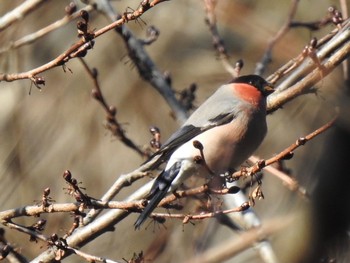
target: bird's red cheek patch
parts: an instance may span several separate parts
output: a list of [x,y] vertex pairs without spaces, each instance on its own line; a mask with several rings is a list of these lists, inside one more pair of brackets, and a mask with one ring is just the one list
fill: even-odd
[[233,95],[237,96],[246,101],[253,104],[258,105],[261,100],[263,96],[261,92],[258,89],[251,85],[243,83],[234,83],[232,88],[235,94]]

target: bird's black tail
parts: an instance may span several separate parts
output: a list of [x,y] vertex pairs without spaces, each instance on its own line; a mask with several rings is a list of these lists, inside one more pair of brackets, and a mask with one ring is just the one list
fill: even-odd
[[157,206],[160,202],[166,195],[173,181],[178,174],[180,170],[181,166],[181,162],[177,162],[168,169],[162,172],[156,179],[153,185],[149,195],[150,200],[149,202],[138,218],[136,222],[134,223],[135,229],[139,229],[140,227],[147,218]]
[[158,188],[158,190],[150,200],[149,202],[138,218],[136,222],[134,223],[135,229],[139,229],[140,227],[143,223],[157,206],[167,193],[167,190],[169,189],[159,190]]

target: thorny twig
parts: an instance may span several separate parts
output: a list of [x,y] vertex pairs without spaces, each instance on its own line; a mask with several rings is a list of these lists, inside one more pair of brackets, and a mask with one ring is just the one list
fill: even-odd
[[312,58],[306,59],[303,54],[299,55],[297,58],[293,59],[279,69],[266,80],[271,81],[275,81],[289,72],[291,67],[294,71],[276,87],[277,91],[269,96],[268,101],[268,111],[272,112],[276,110],[286,103],[303,94],[310,93],[315,84],[332,72],[333,69],[350,56],[350,47],[349,43],[350,37],[350,21],[348,18],[342,25],[341,30],[337,29],[319,41],[316,47],[315,55],[320,63],[321,67],[313,62]]
[[92,255],[69,246],[64,238],[59,238],[56,233],[50,236],[52,237],[48,237],[38,232],[39,230],[34,229],[31,227],[27,227],[8,221],[2,223],[9,227],[16,230],[22,232],[31,236],[31,240],[34,241],[40,240],[46,243],[55,250],[55,259],[60,260],[65,254],[69,253],[73,253],[81,257],[90,262],[104,262],[117,263],[114,261]]
[[[261,170],[267,166],[280,160],[290,157],[294,150],[328,129],[333,125],[336,119],[333,120],[313,132],[302,138],[284,150],[279,154],[265,161],[261,160],[256,164],[250,168],[246,168],[235,173],[232,176],[235,180],[242,176],[251,175]],[[209,189],[207,185],[206,185],[184,191],[177,191],[176,194],[168,196],[158,205],[163,206],[172,202],[179,198],[182,198],[207,192],[217,194],[225,194],[238,192],[237,191],[236,187],[217,191]],[[241,207],[219,211],[198,215],[187,215],[179,214],[175,215],[173,214],[165,216],[167,217],[184,219],[184,224],[190,220],[196,220],[215,216],[221,213],[226,214],[226,213],[239,212],[250,207],[248,203],[244,203]],[[130,210],[137,209],[143,206],[142,201],[136,202],[127,202],[123,203],[117,202],[100,203],[95,201],[90,205],[96,209],[103,208],[113,208]],[[78,208],[73,204],[61,204],[63,205],[56,204],[51,206],[56,208],[51,212],[59,212],[55,210],[62,208],[66,211],[69,206],[69,212]],[[153,213],[151,217],[158,218],[164,218],[163,214]],[[293,180],[293,186],[291,183],[290,186],[293,190],[298,189],[297,185]],[[37,210],[35,213],[39,213],[43,210],[38,211],[39,208],[30,208],[34,211]],[[9,211],[8,214],[14,213]]]
[[4,74],[5,73],[0,74],[0,81],[7,81],[9,82],[21,79],[31,79],[39,74],[55,67],[64,65],[66,63],[71,59],[76,57],[80,55],[80,53],[90,48],[90,41],[97,38],[105,33],[122,25],[128,22],[133,20],[137,20],[142,14],[152,8],[159,3],[163,2],[154,0],[152,1],[143,1],[143,4],[138,7],[135,11],[125,13],[121,18],[110,24],[92,33],[92,39],[88,39],[82,38],[65,51],[58,56],[56,58],[45,64],[29,71],[20,73]]
[[196,214],[189,214],[161,213],[152,213],[150,217],[158,219],[159,218],[163,218],[163,219],[167,218],[182,219],[183,224],[187,224],[189,222],[193,220],[201,220],[209,218],[213,218],[218,216],[220,215],[232,213],[237,212],[242,212],[248,209],[250,206],[248,202],[246,202],[241,205],[241,206],[229,209],[216,211],[212,212]]
[[[69,238],[67,242],[72,246],[79,245],[83,245],[98,236],[102,233],[121,220],[129,213],[120,209],[115,211],[109,211],[98,220],[93,222],[87,227],[80,229],[79,233],[75,233]],[[135,200],[141,198],[148,192],[151,185],[151,182],[144,187],[129,197],[128,200]],[[119,187],[124,181],[129,183],[128,179],[136,177],[126,175],[124,179],[118,182]],[[41,259],[47,255],[46,259],[52,259],[52,255],[50,255],[50,251],[48,251],[39,257]],[[344,56],[341,54],[336,58],[340,61],[344,59]],[[139,173],[143,171],[141,167],[137,172]],[[153,2],[159,2],[158,0]],[[332,68],[328,69],[332,71]],[[339,44],[341,47],[342,43]],[[310,83],[305,84],[309,85]],[[143,176],[137,177],[139,178]],[[283,103],[279,104],[282,105]]]
[[120,27],[115,31],[121,36],[125,43],[128,50],[128,55],[135,64],[141,77],[148,82],[160,93],[170,106],[172,110],[172,115],[176,117],[176,118],[179,123],[183,123],[187,119],[188,115],[187,111],[181,103],[176,99],[175,94],[172,88],[171,84],[171,80],[170,76],[164,73],[160,72],[156,65],[149,56],[145,50],[143,41],[135,37],[131,31],[125,26]]
[[68,13],[62,18],[43,28],[33,33],[11,42],[7,47],[0,49],[0,54],[7,52],[10,50],[16,49],[22,47],[22,46],[30,44],[36,41],[55,30],[60,28],[66,24],[79,17],[82,10],[84,10],[88,12],[92,11],[94,7],[92,5],[88,5],[80,10],[76,11],[72,14]]
[[299,1],[300,0],[292,0],[292,5],[289,12],[287,19],[283,25],[277,33],[269,42],[263,57],[260,62],[256,64],[255,74],[259,75],[263,75],[264,72],[268,64],[271,62],[272,58],[272,52],[273,48],[280,39],[287,33],[290,28],[290,24],[292,20],[295,15]]
[[117,110],[114,106],[109,106],[106,101],[101,90],[98,79],[98,72],[96,68],[90,68],[87,64],[83,58],[79,58],[84,67],[93,81],[95,87],[92,91],[92,97],[98,101],[102,106],[107,114],[105,127],[112,132],[112,134],[128,147],[136,151],[140,155],[144,157],[146,156],[145,152],[139,147],[129,138],[126,135],[121,125],[116,118]]
[[[296,191],[302,195],[300,196],[307,197],[308,197],[308,194],[305,188],[300,185],[296,179],[287,174],[273,166],[269,165],[271,166],[266,166],[262,169],[265,171],[280,179],[287,188],[291,191]],[[255,164],[259,162],[260,160],[259,158],[255,156],[251,156],[249,159],[250,162]]]
[[[149,36],[147,41],[138,38],[131,32],[125,24],[120,27],[116,27],[116,31],[122,38],[128,51],[128,56],[133,62],[142,78],[148,82],[161,94],[172,110],[172,115],[175,116],[179,123],[183,123],[188,117],[188,113],[182,104],[176,98],[171,85],[171,78],[165,71],[164,73],[159,70],[156,65],[150,57],[145,49],[145,45],[149,44]],[[108,17],[112,21],[120,20],[120,16],[115,11],[108,0],[94,0],[95,4],[97,5],[97,9]],[[154,5],[163,1],[153,1]],[[159,34],[152,30],[155,35]]]
[[233,78],[235,78],[239,76],[239,71],[236,67],[232,66],[230,62],[229,61],[229,57],[222,38],[220,36],[217,28],[215,11],[215,7],[217,3],[217,0],[204,0],[204,5],[206,13],[206,16],[205,21],[208,26],[212,36],[212,39],[214,47],[217,51],[220,59],[223,65],[227,72],[231,74]]
[[295,150],[301,146],[305,145],[306,143],[315,137],[321,134],[333,126],[333,125],[337,119],[337,117],[336,117],[321,127],[309,134],[304,137],[299,138],[297,141],[282,151],[278,154],[271,158],[266,160],[260,160],[257,162],[252,166],[248,168],[244,168],[234,173],[230,176],[233,180],[238,180],[240,177],[245,176],[250,176],[256,173],[261,171],[264,168],[283,159],[290,159],[293,155]]

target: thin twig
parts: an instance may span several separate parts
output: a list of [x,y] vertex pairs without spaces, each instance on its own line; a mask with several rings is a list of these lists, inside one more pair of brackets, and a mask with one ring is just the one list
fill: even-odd
[[88,66],[84,59],[80,58],[79,59],[93,81],[95,87],[92,92],[92,96],[101,104],[107,114],[106,119],[107,123],[106,124],[106,128],[110,130],[114,136],[118,138],[123,144],[137,152],[141,157],[145,157],[146,155],[144,151],[139,147],[128,137],[126,135],[121,125],[116,118],[117,109],[113,106],[109,106],[106,101],[101,90],[100,85],[98,79],[98,74],[97,69],[94,68],[92,69]]
[[[319,40],[318,39],[316,47],[317,51],[316,55],[323,66],[328,62],[329,62],[324,72],[319,72],[322,78],[323,78],[342,61],[349,57],[349,52],[350,30],[350,19],[343,22],[341,29],[337,28]],[[276,88],[278,92],[269,96],[270,99],[276,97],[280,92],[289,88],[310,73],[316,66],[316,65],[301,53],[300,55],[288,62],[274,73],[266,79],[274,83],[274,82],[288,73],[290,73],[288,77],[283,80]],[[310,88],[313,85],[306,85]],[[341,61],[337,63],[338,59]]]
[[290,28],[290,24],[294,16],[295,16],[299,1],[300,0],[292,0],[292,5],[291,5],[289,13],[285,22],[277,33],[269,42],[266,50],[261,61],[256,65],[255,74],[259,75],[263,75],[264,72],[268,64],[271,62],[272,58],[272,50],[273,48],[284,35],[288,32]]
[[[267,172],[280,179],[287,188],[291,191],[297,191],[301,196],[306,197],[308,196],[307,192],[305,188],[299,185],[298,181],[294,178],[274,167],[270,165],[263,168],[263,170]],[[251,156],[248,160],[253,163],[258,163],[261,159],[255,156]]]
[[244,211],[250,207],[248,203],[243,203],[241,206],[229,209],[224,210],[220,210],[206,213],[194,214],[189,214],[161,213],[153,213],[151,214],[151,218],[165,218],[182,219],[184,224],[194,220],[201,220],[216,217],[220,215],[227,214]]
[[47,243],[48,239],[45,235],[41,234],[34,230],[32,230],[27,227],[22,226],[9,221],[4,221],[1,223],[7,226],[12,229],[14,229],[35,238],[35,240],[41,240]]
[[262,225],[258,227],[253,228],[245,232],[241,233],[238,237],[235,236],[228,240],[225,240],[217,245],[201,254],[194,257],[185,262],[192,262],[211,263],[220,262],[224,262],[243,251],[247,250],[247,249],[252,247],[253,245],[266,239],[272,235],[281,231],[291,225],[296,219],[289,216],[285,216],[268,220]]
[[327,130],[332,127],[337,119],[337,117],[336,117],[321,127],[312,132],[304,137],[299,138],[296,142],[292,144],[278,154],[271,158],[266,160],[260,160],[254,165],[248,168],[245,168],[232,174],[231,177],[235,179],[237,179],[243,176],[249,176],[261,171],[263,168],[277,162],[286,158],[290,158],[294,151],[301,146],[305,145],[306,143]]
[[[136,67],[141,77],[152,85],[163,97],[171,108],[173,114],[176,118],[178,122],[182,124],[187,118],[188,114],[185,108],[176,98],[168,76],[160,71],[148,54],[144,47],[145,45],[145,41],[137,38],[128,28],[125,24],[120,27],[116,28],[115,32],[121,36],[128,50],[128,55]],[[98,10],[107,16],[112,21],[118,20],[118,15],[111,5],[108,0],[95,0]],[[153,5],[160,3],[161,1],[152,1]]]
[[[67,239],[67,243],[72,247],[77,246],[82,246],[97,237],[101,235],[106,231],[111,230],[113,226],[125,218],[130,212],[129,211],[119,210],[114,210],[108,211],[97,219],[92,222],[86,226],[79,229],[80,230],[75,232]],[[152,181],[147,183],[127,198],[126,201],[138,200],[143,198],[148,194],[153,182]],[[342,61],[344,54],[339,55],[337,52],[346,47],[348,42],[340,41],[337,45],[332,47],[326,57],[331,60],[334,53],[338,61]],[[43,260],[48,261],[53,259],[53,255],[51,251],[47,251],[38,257],[34,260]],[[135,178],[130,174],[128,174],[122,179],[118,182],[118,186],[119,185],[131,178]],[[137,171],[137,173],[142,172],[145,167],[140,167]],[[340,29],[340,34],[344,34],[346,30],[345,28],[342,32]],[[285,101],[278,105],[282,106]],[[334,68],[329,68],[329,70],[333,70]],[[321,51],[324,52],[323,47]],[[322,74],[322,79],[324,76]],[[333,37],[332,39],[334,44]],[[313,72],[309,73],[312,74]]]
[[[54,59],[47,63],[34,69],[30,70],[26,72],[19,73],[5,74],[0,74],[0,81],[5,81],[9,82],[21,79],[31,79],[35,76],[41,73],[58,66],[62,66],[72,58],[77,57],[77,51],[87,50],[87,46],[84,44],[89,44],[90,40],[85,39],[81,39],[78,41],[69,48]],[[94,32],[91,36],[94,39],[102,35],[107,32],[116,28],[128,22],[133,20],[137,20],[143,13],[149,10],[153,7],[159,2],[154,1],[150,4],[148,0],[146,5],[140,5],[140,7],[133,12],[125,13],[121,18],[110,24]]]
[[204,0],[204,5],[206,13],[206,17],[205,21],[208,26],[211,33],[214,47],[217,51],[219,55],[219,57],[226,71],[230,73],[234,79],[235,78],[238,77],[238,73],[235,67],[233,67],[229,61],[229,56],[228,56],[226,48],[225,48],[223,39],[220,36],[218,31],[216,18],[215,11],[215,7],[217,3],[217,0]]
[[17,21],[23,19],[23,17],[32,11],[37,8],[47,0],[27,0],[17,7],[12,10],[1,17],[0,18],[0,31],[4,30],[5,29]]
[[[117,180],[115,182],[108,190],[103,196],[101,199],[101,202],[108,202],[114,198],[121,190],[128,186],[132,185],[132,183],[141,178],[142,178],[148,174],[149,173],[142,172],[140,168],[128,174],[119,176]],[[84,217],[84,225],[90,224],[102,211],[101,209],[91,209],[88,214]],[[139,198],[135,199],[131,199],[131,201],[133,200],[142,199],[146,195],[148,190],[150,189],[146,188],[143,193],[143,195],[140,195]]]
[[3,48],[0,50],[0,54],[7,52],[10,50],[16,49],[22,47],[22,46],[30,44],[38,40],[57,29],[58,29],[75,19],[79,17],[82,10],[89,12],[93,10],[93,5],[89,5],[77,11],[70,15],[67,15],[62,18],[43,28],[31,34],[29,34],[21,38],[10,43],[7,47]]

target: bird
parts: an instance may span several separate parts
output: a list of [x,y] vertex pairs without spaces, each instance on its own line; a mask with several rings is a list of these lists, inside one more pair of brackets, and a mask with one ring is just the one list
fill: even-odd
[[146,162],[150,162],[149,171],[158,168],[163,162],[167,163],[164,169],[155,180],[147,197],[148,203],[134,224],[135,229],[139,229],[152,212],[167,194],[175,191],[188,177],[199,175],[209,179],[227,172],[233,171],[249,158],[262,142],[267,132],[266,113],[266,99],[274,90],[273,85],[258,75],[244,75],[236,78],[218,88],[206,101],[195,110],[187,120]]

